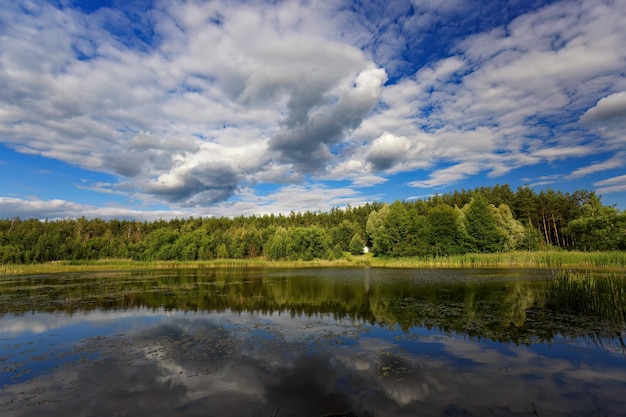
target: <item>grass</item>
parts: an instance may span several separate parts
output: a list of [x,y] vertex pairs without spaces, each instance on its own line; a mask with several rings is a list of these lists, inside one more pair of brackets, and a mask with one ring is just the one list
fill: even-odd
[[109,259],[89,261],[59,261],[36,264],[8,264],[0,265],[0,275],[9,275],[68,272],[91,271],[136,270],[165,269],[230,268],[258,268],[262,267],[269,268],[336,267],[353,266],[358,265],[344,259],[332,261],[326,260],[300,261],[271,261],[261,258],[252,259],[223,259],[204,261],[137,261],[126,259]]
[[546,306],[553,309],[598,317],[623,326],[626,321],[626,280],[623,275],[612,273],[592,274],[588,272],[582,273],[577,273],[569,271],[562,271],[547,283]]
[[370,254],[355,256],[346,253],[341,259],[331,260],[296,261],[271,261],[263,258],[245,259],[224,259],[201,261],[135,261],[127,259],[110,259],[90,261],[60,261],[38,264],[0,264],[0,275],[9,275],[66,272],[116,270],[157,269],[213,268],[246,268],[253,267],[276,268],[331,267],[370,267],[393,268],[544,268],[567,269],[596,269],[623,270],[626,266],[626,252],[572,252],[571,251],[548,251],[526,252],[521,251],[490,254],[470,254],[436,257],[411,257],[397,258],[375,257]]
[[626,252],[577,252],[555,251],[542,251],[532,252],[516,251],[503,253],[485,254],[469,254],[438,257],[416,258],[373,258],[369,266],[420,268],[542,268],[575,269],[621,269],[626,268]]

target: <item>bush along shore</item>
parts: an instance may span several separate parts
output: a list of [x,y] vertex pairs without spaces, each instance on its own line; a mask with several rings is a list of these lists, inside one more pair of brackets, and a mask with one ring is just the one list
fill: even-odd
[[[102,261],[111,265],[163,262],[175,264],[222,265],[253,265],[277,262],[297,264],[304,262],[339,265],[462,267],[469,266],[529,266],[552,267],[590,265],[623,266],[623,256],[619,253],[626,250],[626,213],[603,205],[593,192],[578,191],[571,194],[551,191],[536,193],[528,187],[520,187],[515,193],[507,186],[495,186],[431,197],[426,200],[373,203],[353,208],[334,209],[326,213],[300,213],[228,218],[189,218],[146,222],[79,218],[49,221],[13,219],[0,220],[0,263],[3,267],[58,262],[62,264]],[[359,256],[367,251],[369,256]]]

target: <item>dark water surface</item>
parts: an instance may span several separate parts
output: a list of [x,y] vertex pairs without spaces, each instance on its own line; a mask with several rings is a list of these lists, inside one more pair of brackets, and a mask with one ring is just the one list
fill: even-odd
[[544,289],[550,270],[396,270],[364,269],[245,269],[89,273],[0,278],[0,416],[325,416],[329,415],[390,416],[626,416],[626,358],[624,346],[624,324],[544,307]]

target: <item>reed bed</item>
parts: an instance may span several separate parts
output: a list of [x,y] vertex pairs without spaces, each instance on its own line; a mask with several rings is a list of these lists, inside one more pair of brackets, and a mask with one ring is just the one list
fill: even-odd
[[579,314],[595,316],[608,320],[623,327],[626,322],[626,279],[623,274],[611,273],[579,273],[568,271],[561,271],[552,279],[548,281],[546,291],[546,306],[553,309],[564,310]]
[[512,252],[487,254],[468,254],[437,257],[415,258],[372,258],[371,266],[396,267],[451,268],[545,268],[570,269],[626,269],[626,252],[584,252],[546,251],[530,252],[516,251]]
[[345,259],[335,260],[289,261],[272,261],[260,258],[252,259],[223,259],[204,261],[138,261],[123,259],[111,259],[92,261],[60,261],[37,264],[21,264],[17,265],[11,264],[0,265],[0,275],[10,275],[94,271],[106,271],[180,269],[242,268],[293,268],[316,267],[337,267],[360,266],[358,261],[354,262]]
[[397,258],[375,257],[370,254],[355,256],[346,253],[342,258],[333,260],[293,261],[289,260],[271,261],[264,258],[240,259],[223,259],[199,261],[135,261],[127,259],[110,259],[90,261],[60,261],[38,264],[0,264],[0,275],[10,275],[86,271],[156,269],[219,268],[252,268],[256,267],[271,268],[341,267],[419,268],[539,268],[562,269],[583,269],[626,270],[626,252],[586,252],[548,251],[528,252],[518,251],[514,252],[487,254],[470,254],[434,257],[407,257]]

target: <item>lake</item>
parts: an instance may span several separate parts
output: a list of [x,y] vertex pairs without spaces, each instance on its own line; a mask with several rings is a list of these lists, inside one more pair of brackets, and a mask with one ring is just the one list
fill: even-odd
[[218,269],[75,273],[0,278],[0,416],[22,416],[360,416],[626,416],[626,355],[624,322],[545,306],[545,286],[554,273],[548,270],[343,268],[339,269]]

